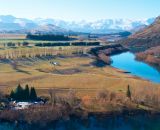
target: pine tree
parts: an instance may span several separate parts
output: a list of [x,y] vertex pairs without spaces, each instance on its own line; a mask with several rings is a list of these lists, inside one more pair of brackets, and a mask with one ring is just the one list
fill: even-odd
[[15,99],[18,100],[23,100],[24,96],[23,93],[23,89],[20,84],[19,84],[16,89],[15,92]]
[[126,96],[131,100],[131,95],[130,86],[128,84]]
[[15,94],[13,90],[12,90],[10,94],[10,98],[14,99],[15,98]]
[[31,87],[30,94],[30,100],[32,100],[32,101],[37,99],[37,96],[36,91],[34,87]]
[[29,95],[30,95],[28,83],[25,87],[24,92],[24,100],[29,100]]

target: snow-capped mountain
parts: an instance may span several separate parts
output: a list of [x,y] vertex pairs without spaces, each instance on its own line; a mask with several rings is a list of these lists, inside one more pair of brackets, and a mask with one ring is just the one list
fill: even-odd
[[114,20],[112,19],[108,19],[100,20],[93,22],[79,21],[81,22],[68,22],[60,20],[53,20],[49,19],[47,22],[47,19],[42,19],[35,22],[43,24],[46,23],[51,23],[57,26],[59,26],[63,28],[72,30],[77,32],[77,31],[81,32],[96,33],[106,33],[111,32],[124,31],[128,31],[132,30],[136,28],[140,28],[142,26],[146,26],[152,24],[154,20],[154,18],[150,18],[152,19],[140,20],[135,20],[119,19]]
[[31,20],[26,19],[22,18],[17,18],[13,16],[9,15],[0,15],[0,31],[4,31],[3,30],[7,31],[22,30],[24,29],[29,30],[38,26],[38,25]]
[[49,22],[46,22],[46,23],[42,25],[41,23],[37,24],[34,20],[32,20],[21,18],[17,18],[13,16],[9,15],[3,16],[5,15],[1,15],[0,18],[0,32],[10,32],[15,33],[13,32],[18,33],[42,33],[63,34],[67,33],[67,30],[63,29],[52,24],[49,24]]
[[68,21],[52,19],[45,19],[39,18],[32,20],[27,19],[23,18],[17,18],[13,16],[9,15],[3,16],[5,15],[0,15],[0,31],[11,31],[18,30],[35,31],[40,31],[40,32],[44,31],[52,32],[56,31],[57,32],[62,32],[60,31],[66,32],[69,30],[71,30],[75,32],[95,33],[110,33],[124,31],[137,30],[153,23],[155,18],[146,19],[142,20],[137,20],[119,19],[105,19],[99,20],[92,22],[82,21],[78,22],[72,21]]

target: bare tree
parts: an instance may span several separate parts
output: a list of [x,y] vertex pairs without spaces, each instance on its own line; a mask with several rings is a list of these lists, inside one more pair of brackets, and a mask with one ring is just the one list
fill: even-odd
[[76,91],[72,89],[70,89],[68,93],[68,103],[72,106],[78,105],[77,104],[77,102]]
[[49,91],[49,93],[52,106],[55,106],[56,104],[56,90],[52,88],[53,89],[49,89],[48,93]]

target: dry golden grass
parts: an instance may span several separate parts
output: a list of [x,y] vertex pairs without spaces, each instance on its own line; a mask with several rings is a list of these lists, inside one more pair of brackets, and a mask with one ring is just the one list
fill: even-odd
[[[0,66],[0,88],[7,93],[8,93],[20,83],[23,85],[28,84],[31,86],[35,86],[37,90],[39,95],[48,95],[48,90],[51,88],[57,88],[60,93],[67,92],[68,92],[69,89],[73,89],[77,91],[78,96],[82,96],[86,95],[93,96],[100,90],[105,90],[105,89],[113,91],[120,91],[125,92],[128,84],[132,87],[150,86],[153,87],[157,86],[160,87],[160,85],[151,83],[151,82],[126,74],[119,70],[108,66],[103,68],[94,67],[90,63],[94,60],[88,57],[76,57],[74,58],[60,58],[52,59],[52,61],[56,61],[60,63],[60,66],[58,66],[54,67],[54,66],[50,64],[50,61],[40,61],[35,63],[31,66],[25,65],[19,61],[18,66],[18,70],[22,70],[18,72],[12,68],[12,66],[7,64],[1,63]],[[76,73],[70,74],[66,74],[60,72],[65,72],[65,70],[75,70],[73,69],[77,69],[81,71]]]

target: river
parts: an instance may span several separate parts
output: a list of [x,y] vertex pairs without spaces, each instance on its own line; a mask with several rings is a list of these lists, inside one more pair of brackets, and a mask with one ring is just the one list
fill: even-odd
[[160,72],[154,68],[147,64],[139,61],[135,60],[135,55],[129,52],[126,52],[124,53],[112,56],[111,55],[112,62],[113,60],[112,66],[117,68],[120,69],[127,71],[134,75],[142,78],[145,79],[149,80],[156,83],[160,83]]
[[147,115],[124,116],[124,115],[122,116],[102,116],[104,117],[98,116],[91,116],[87,119],[83,120],[79,118],[71,118],[70,120],[66,121],[62,120],[58,121],[50,126],[44,127],[40,129],[38,125],[34,127],[31,127],[23,125],[17,127],[14,125],[9,124],[5,123],[1,123],[0,126],[0,130],[160,130],[160,116],[158,115],[151,116]]

